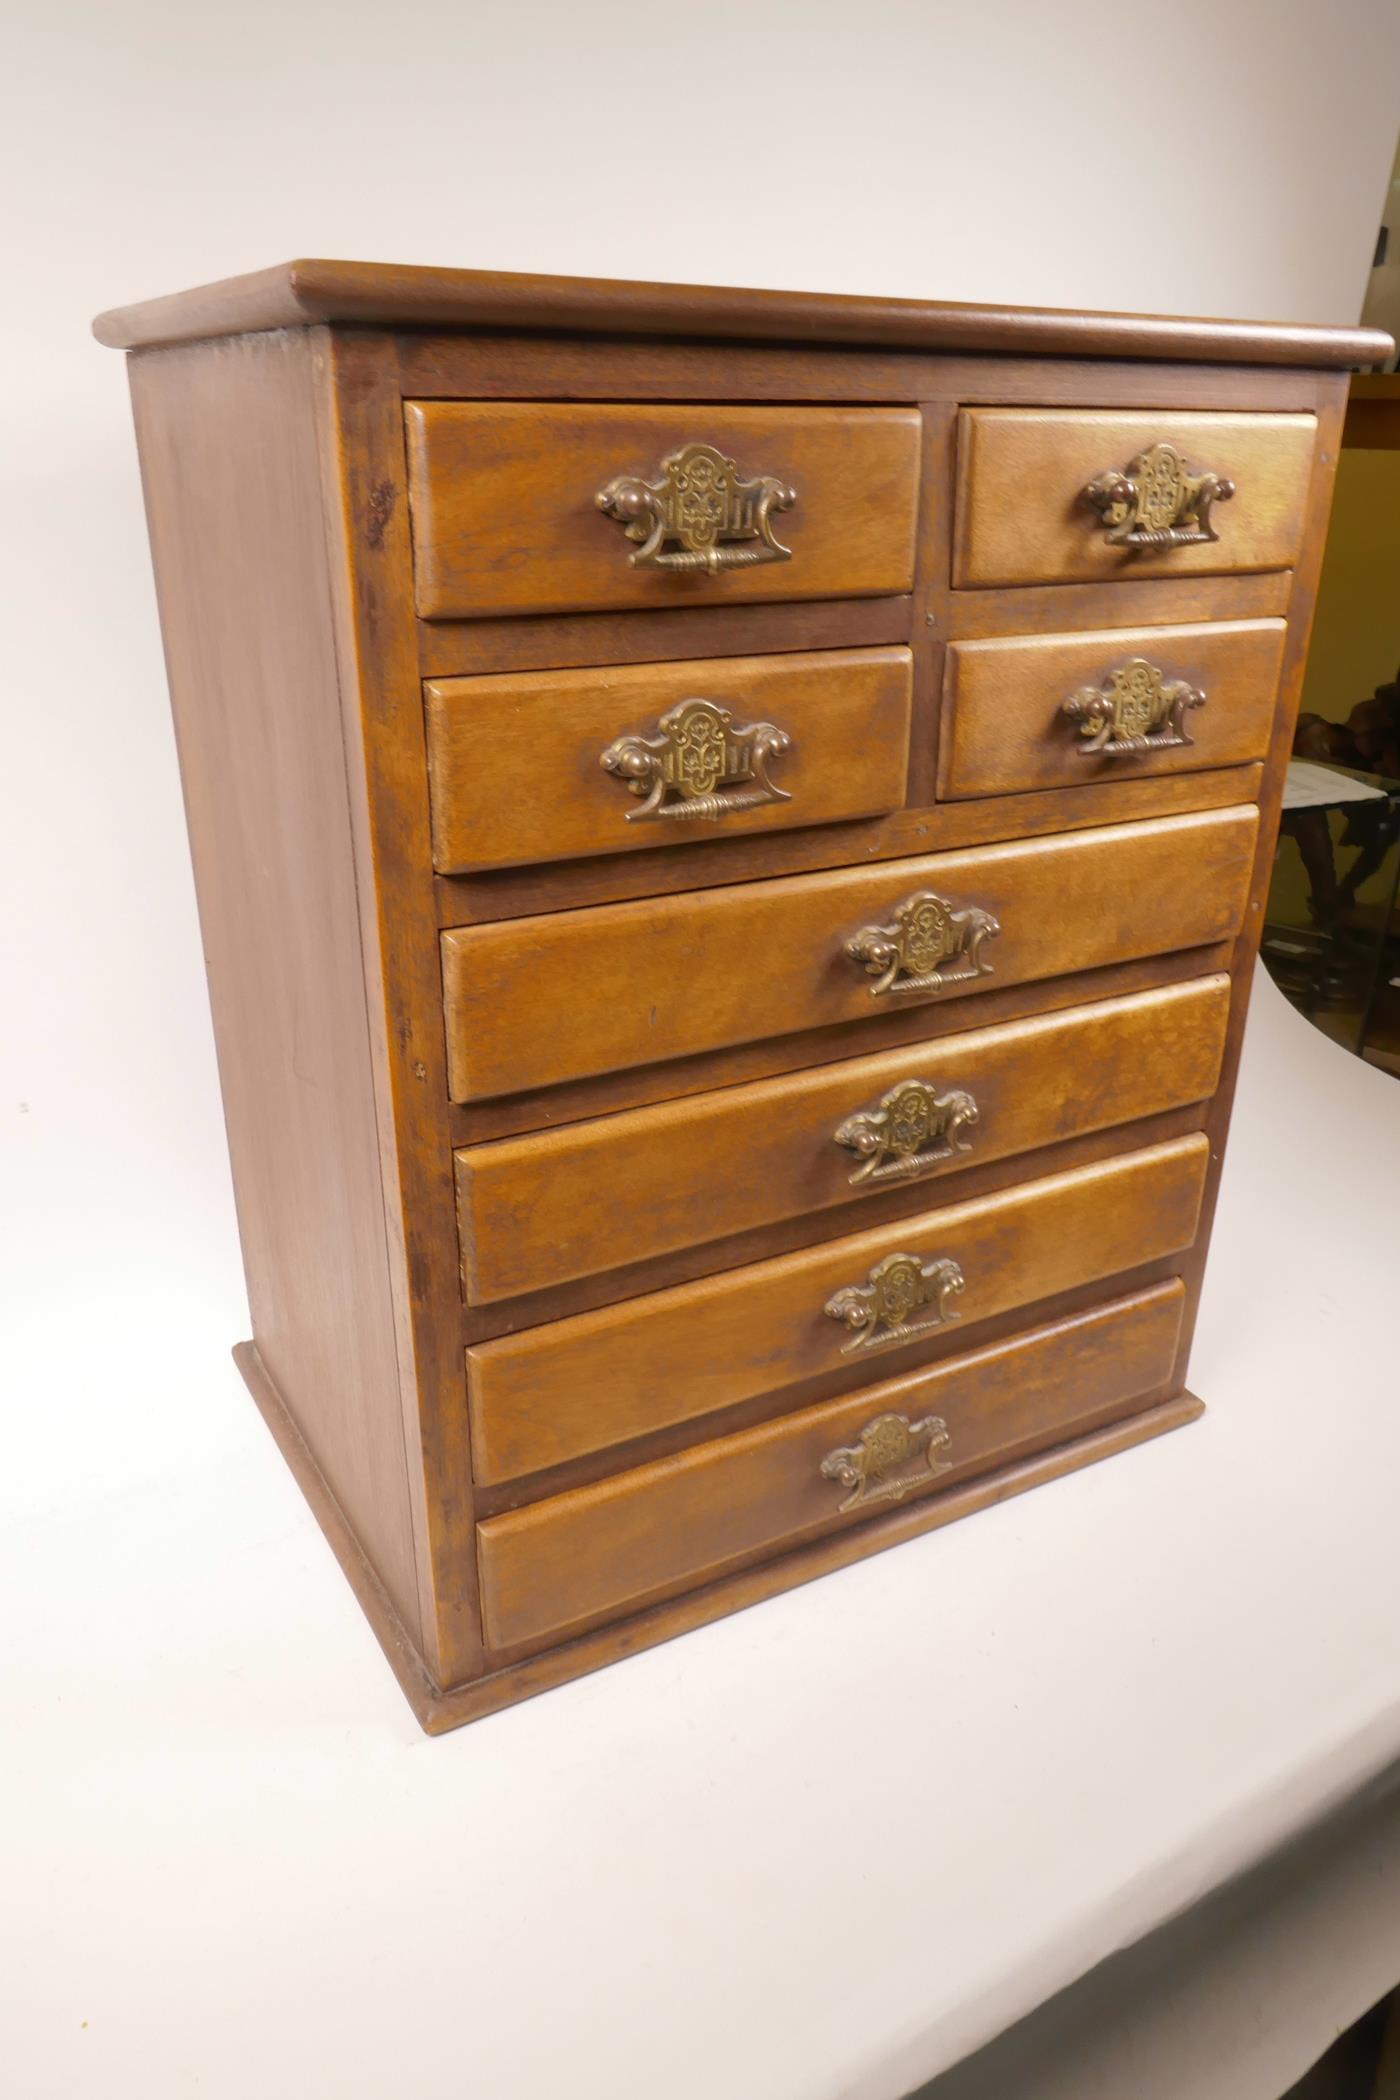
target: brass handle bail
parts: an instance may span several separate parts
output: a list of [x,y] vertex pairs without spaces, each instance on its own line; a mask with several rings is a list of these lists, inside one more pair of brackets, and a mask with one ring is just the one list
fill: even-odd
[[1236,482],[1209,470],[1195,472],[1173,444],[1160,440],[1136,455],[1123,470],[1106,470],[1081,490],[1079,502],[1098,513],[1106,528],[1106,545],[1139,550],[1158,550],[1217,541],[1219,536],[1212,518],[1213,504],[1230,500],[1236,493]]
[[851,1186],[897,1179],[914,1179],[946,1159],[971,1150],[971,1138],[965,1135],[979,1120],[978,1104],[971,1093],[958,1087],[941,1094],[929,1081],[910,1077],[885,1093],[875,1109],[858,1112],[839,1124],[832,1140],[855,1155],[860,1163],[848,1178]]
[[1001,933],[1000,921],[991,913],[976,906],[958,908],[934,890],[924,890],[912,895],[895,908],[890,923],[876,923],[862,929],[846,943],[845,953],[878,980],[871,988],[872,997],[937,990],[992,972],[993,964],[983,954],[984,944]]
[[912,1424],[906,1415],[896,1412],[877,1417],[863,1428],[855,1445],[835,1449],[821,1461],[821,1475],[850,1490],[837,1509],[840,1514],[883,1500],[897,1500],[932,1477],[950,1470],[950,1462],[940,1455],[950,1447],[950,1436],[945,1420],[933,1415]]
[[1206,694],[1183,679],[1168,679],[1162,670],[1144,658],[1133,658],[1109,672],[1098,687],[1083,687],[1064,702],[1060,714],[1078,730],[1077,748],[1081,755],[1117,759],[1194,744],[1185,722],[1185,715],[1206,705]]
[[736,729],[731,712],[714,701],[699,697],[683,700],[658,719],[656,735],[626,734],[615,739],[600,755],[601,767],[644,801],[627,814],[627,822],[716,818],[792,798],[789,792],[775,785],[767,773],[771,761],[792,751],[790,733],[766,721]]
[[741,478],[735,460],[711,445],[692,441],[664,458],[656,481],[633,475],[617,475],[596,493],[596,508],[623,525],[626,538],[637,546],[630,558],[632,567],[709,573],[792,559],[792,550],[776,539],[771,514],[795,506],[797,490],[776,475]]
[[957,1261],[942,1256],[925,1263],[920,1256],[898,1251],[884,1258],[871,1269],[866,1284],[845,1286],[832,1295],[823,1308],[826,1316],[840,1323],[852,1334],[841,1353],[905,1342],[959,1317],[957,1307],[950,1302],[963,1292],[966,1280]]

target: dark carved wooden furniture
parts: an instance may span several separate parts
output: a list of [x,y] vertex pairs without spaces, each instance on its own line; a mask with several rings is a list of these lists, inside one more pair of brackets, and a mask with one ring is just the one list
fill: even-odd
[[556,280],[309,262],[103,316],[98,336],[128,351],[255,1328],[237,1358],[426,1727],[441,1730],[1194,1417],[1185,1372],[1318,570],[1349,365],[1387,354],[1376,334]]

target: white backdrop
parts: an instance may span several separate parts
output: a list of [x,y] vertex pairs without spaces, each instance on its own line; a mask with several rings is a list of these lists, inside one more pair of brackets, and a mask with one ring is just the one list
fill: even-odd
[[[1400,114],[1400,13],[1390,0],[1180,0],[1168,11],[1086,0],[773,5],[773,0],[570,0],[368,6],[367,0],[55,1],[25,9],[10,2],[3,27],[7,109],[0,135],[10,316],[0,338],[0,574],[4,579],[6,997],[0,1038],[7,1464],[0,1475],[0,1530],[21,1557],[10,1594],[23,1593],[26,1540],[68,1526],[80,1561],[87,1509],[162,1480],[196,1512],[243,1446],[224,1350],[247,1329],[199,947],[121,358],[87,335],[96,309],[302,254],[1337,322],[1357,319]],[[181,1642],[199,1638],[199,1613],[172,1609],[181,1569],[152,1568],[145,1606]],[[99,1661],[77,1641],[66,1659],[76,1679]],[[0,1671],[13,1713],[26,1693]]]

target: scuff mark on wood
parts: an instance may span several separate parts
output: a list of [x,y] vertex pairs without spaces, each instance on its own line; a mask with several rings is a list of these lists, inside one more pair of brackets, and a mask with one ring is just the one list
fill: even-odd
[[384,536],[392,517],[396,501],[397,491],[392,481],[385,480],[377,483],[370,491],[368,512],[367,543],[372,550],[378,550],[382,545]]

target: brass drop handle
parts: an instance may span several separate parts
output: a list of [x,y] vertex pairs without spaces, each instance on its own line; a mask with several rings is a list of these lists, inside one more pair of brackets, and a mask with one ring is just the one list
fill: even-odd
[[771,513],[791,508],[797,501],[797,490],[776,475],[741,478],[735,460],[708,443],[690,442],[664,458],[654,482],[637,475],[617,475],[596,493],[597,508],[620,524],[637,549],[630,556],[631,566],[682,572],[715,572],[792,559],[792,550],[776,539]]
[[942,1094],[929,1081],[911,1077],[888,1091],[874,1109],[858,1112],[841,1123],[832,1135],[835,1143],[854,1154],[860,1163],[848,1178],[851,1186],[896,1179],[914,1179],[943,1160],[971,1150],[971,1139],[963,1134],[977,1123],[980,1111],[971,1092],[956,1088]]
[[627,822],[713,818],[791,799],[789,792],[775,785],[767,774],[770,762],[792,750],[791,734],[766,721],[735,728],[731,712],[712,700],[692,698],[683,700],[658,719],[656,735],[628,734],[617,737],[600,755],[601,767],[644,801],[627,814]]
[[933,991],[992,972],[993,964],[982,953],[985,942],[1001,934],[1001,923],[992,913],[974,906],[959,908],[931,889],[912,894],[894,909],[890,923],[876,923],[862,929],[845,944],[845,954],[878,980],[871,988],[872,996]]
[[849,1330],[852,1339],[843,1345],[842,1353],[907,1341],[959,1317],[957,1308],[949,1302],[963,1292],[966,1280],[957,1261],[941,1256],[926,1263],[917,1255],[896,1251],[871,1268],[866,1284],[842,1287],[826,1302],[823,1313]]
[[932,1477],[949,1470],[952,1462],[939,1456],[951,1446],[946,1420],[933,1415],[911,1423],[906,1415],[896,1412],[877,1417],[863,1428],[855,1445],[835,1449],[821,1461],[820,1473],[850,1491],[837,1508],[840,1514],[883,1500],[897,1500]]
[[1219,540],[1211,515],[1214,503],[1230,500],[1236,493],[1236,482],[1211,471],[1194,472],[1185,457],[1170,442],[1158,441],[1135,456],[1124,469],[1104,471],[1080,491],[1080,503],[1098,513],[1106,527],[1105,544],[1114,547],[1161,550]]
[[1108,673],[1099,686],[1081,688],[1062,704],[1061,715],[1077,729],[1080,755],[1122,758],[1194,744],[1185,724],[1185,714],[1206,705],[1206,692],[1181,679],[1168,679],[1162,670],[1143,658],[1132,658]]

